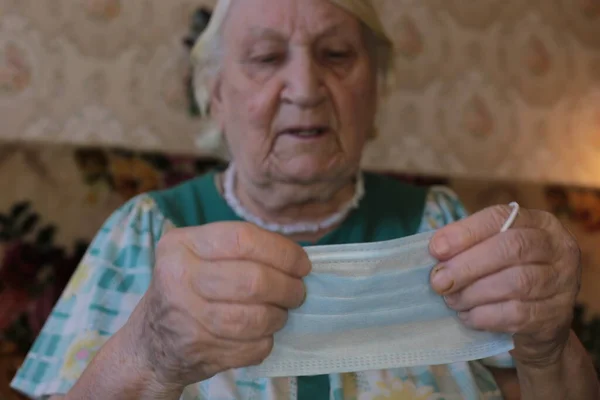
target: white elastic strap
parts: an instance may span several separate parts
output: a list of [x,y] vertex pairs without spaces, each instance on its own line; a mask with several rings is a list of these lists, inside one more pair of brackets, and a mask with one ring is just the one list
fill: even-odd
[[512,208],[512,211],[507,220],[502,227],[500,232],[505,232],[513,225],[515,220],[518,215],[520,207],[518,203],[514,202],[512,202],[508,205]]

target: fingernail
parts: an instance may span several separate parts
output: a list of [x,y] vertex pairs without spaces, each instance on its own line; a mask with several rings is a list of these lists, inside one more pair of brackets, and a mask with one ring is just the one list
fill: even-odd
[[458,318],[462,320],[463,321],[467,321],[468,319],[468,312],[458,312],[457,314]]
[[453,295],[449,295],[447,296],[443,296],[444,302],[445,302],[447,306],[451,307],[455,302],[457,298],[457,296]]
[[437,265],[432,272],[432,286],[438,293],[442,294],[447,292],[454,286],[454,282],[447,268],[443,265]]
[[304,296],[302,301],[301,304],[302,305],[306,302],[307,296],[307,291],[306,284],[302,280],[304,292]]
[[444,236],[438,236],[440,237],[436,237],[433,239],[432,248],[434,252],[435,252],[437,256],[442,256],[442,257],[448,254],[450,250],[450,246],[448,241],[446,237]]

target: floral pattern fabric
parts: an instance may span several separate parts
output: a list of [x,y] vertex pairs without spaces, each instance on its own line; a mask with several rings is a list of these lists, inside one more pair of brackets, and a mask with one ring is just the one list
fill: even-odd
[[[131,200],[112,215],[100,230],[90,247],[12,383],[14,388],[32,397],[66,393],[78,378],[102,344],[124,324],[150,283],[155,245],[162,234],[174,226],[148,195],[140,195]],[[330,375],[331,400],[474,400],[483,398],[491,400],[502,398],[491,375],[483,365],[512,367],[511,357],[506,355],[470,363],[457,363],[449,365]],[[227,400],[241,399],[296,400],[297,384],[295,378],[251,379],[246,376],[244,368],[225,372],[201,383],[188,387],[182,396],[182,400],[218,399]],[[430,190],[419,231],[426,231],[438,228],[465,215],[464,210],[454,194],[446,189],[438,187]]]
[[9,388],[9,384],[82,258],[97,230],[115,209],[142,192],[170,187],[222,165],[220,161],[205,157],[194,157],[157,153],[144,153],[104,148],[74,148],[58,146],[34,146],[0,145],[0,259],[0,400],[14,400],[22,398]]

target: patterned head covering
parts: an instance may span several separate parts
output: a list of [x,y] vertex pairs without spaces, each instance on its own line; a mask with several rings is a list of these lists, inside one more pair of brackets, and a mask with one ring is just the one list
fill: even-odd
[[[196,42],[191,55],[193,63],[199,68],[209,65],[214,47],[218,45],[216,42],[216,38],[224,22],[231,4],[233,0],[217,0],[212,16],[208,25]],[[379,40],[391,47],[391,41],[385,32],[380,19],[372,3],[372,0],[328,0],[349,12],[357,18],[371,30]],[[210,103],[210,90],[205,82],[195,82],[195,94],[201,115],[207,115]],[[205,135],[198,141],[198,145],[206,149],[214,149],[216,144],[221,141],[221,135],[213,130]]]

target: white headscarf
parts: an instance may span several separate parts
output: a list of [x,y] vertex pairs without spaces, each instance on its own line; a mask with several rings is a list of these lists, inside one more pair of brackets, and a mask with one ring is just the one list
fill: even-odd
[[[233,0],[218,0],[209,23],[198,39],[192,51],[191,57],[196,68],[201,68],[211,62],[207,58],[212,56],[212,52],[215,46],[217,46],[216,39],[223,24]],[[373,5],[371,0],[329,0],[352,14],[368,27],[381,40],[385,43],[391,46],[392,42],[386,34],[380,19]],[[207,116],[210,103],[210,90],[207,85],[208,82],[195,82],[195,96],[202,116]],[[221,147],[222,139],[222,134],[217,129],[213,128],[208,130],[197,142],[200,147],[207,150],[216,150]]]

